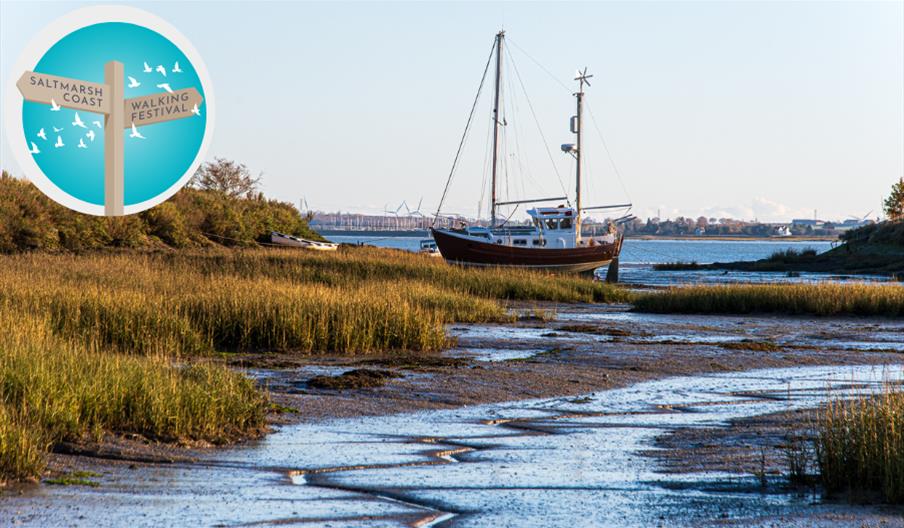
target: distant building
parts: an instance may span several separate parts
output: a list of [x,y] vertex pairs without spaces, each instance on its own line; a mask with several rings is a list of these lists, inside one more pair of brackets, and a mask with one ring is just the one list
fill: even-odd
[[873,220],[863,219],[857,219],[851,218],[844,221],[840,223],[835,223],[835,229],[838,230],[844,231],[861,227],[875,223]]
[[697,227],[694,232],[695,235],[698,236],[702,236],[706,234],[706,228],[702,227]]
[[811,227],[814,229],[818,229],[823,227],[825,222],[821,220],[815,219],[792,219],[792,226],[797,227],[803,227],[801,228]]
[[773,232],[773,236],[778,237],[788,237],[793,236],[789,226],[784,225],[780,225],[775,228]]

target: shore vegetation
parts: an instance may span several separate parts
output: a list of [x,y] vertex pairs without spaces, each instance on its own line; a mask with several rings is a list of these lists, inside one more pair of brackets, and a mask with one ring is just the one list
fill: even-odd
[[645,294],[637,297],[634,302],[634,309],[641,312],[660,313],[732,314],[769,313],[794,314],[805,314],[821,316],[846,315],[900,317],[904,316],[904,287],[898,284],[868,283],[852,283],[764,284],[700,285],[669,288],[665,291]]

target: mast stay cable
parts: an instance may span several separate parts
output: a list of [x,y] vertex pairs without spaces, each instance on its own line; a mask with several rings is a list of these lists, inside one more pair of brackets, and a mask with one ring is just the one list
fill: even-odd
[[491,60],[497,44],[496,40],[494,40],[485,67],[467,122],[461,139],[446,183],[432,223],[431,228],[435,226],[457,167],[472,124],[478,102],[484,86]]
[[[509,58],[527,102],[539,134],[544,145],[546,151],[563,193],[567,197],[567,192],[548,144],[548,142],[543,132],[530,98],[527,92],[519,71],[510,51],[509,52]],[[570,200],[566,200],[569,206],[571,205]],[[527,55],[522,49],[521,51]]]

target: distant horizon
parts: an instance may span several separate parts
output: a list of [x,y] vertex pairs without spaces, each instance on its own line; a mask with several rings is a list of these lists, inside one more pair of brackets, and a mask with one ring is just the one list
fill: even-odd
[[[594,76],[588,93],[586,205],[633,202],[636,216],[758,219],[768,223],[817,215],[838,222],[850,217],[881,217],[881,201],[904,172],[904,2],[673,2],[527,3],[220,3],[213,12],[208,2],[129,2],[171,22],[193,42],[210,70],[217,103],[217,124],[208,158],[225,157],[247,165],[253,173],[263,173],[262,191],[269,197],[315,209],[380,214],[406,203],[431,216],[436,210],[495,32],[504,26],[509,40],[507,101],[509,144],[499,194],[512,199],[573,195],[572,166],[558,145],[574,141],[567,124],[573,109],[574,69],[588,66]],[[90,2],[3,2],[0,6],[0,91],[15,89],[12,65],[28,40],[50,21]],[[469,142],[443,211],[486,218],[488,207],[485,154],[489,117],[485,87]],[[0,146],[0,166],[20,176],[6,139]],[[241,38],[224,39],[223,27],[241,28]]]

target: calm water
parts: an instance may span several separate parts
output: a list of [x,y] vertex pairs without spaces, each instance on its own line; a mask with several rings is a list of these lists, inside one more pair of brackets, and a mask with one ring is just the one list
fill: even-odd
[[[764,273],[709,271],[654,271],[652,265],[658,263],[695,261],[699,263],[725,262],[763,259],[776,252],[789,249],[802,250],[812,248],[821,253],[832,248],[832,243],[827,241],[760,240],[743,241],[707,240],[651,240],[627,239],[623,246],[620,265],[620,280],[624,282],[649,285],[661,285],[693,283],[760,282],[805,282],[831,280],[843,280],[851,277],[834,275],[801,273],[800,276],[790,277],[781,273]],[[328,236],[331,241],[343,243],[360,243],[389,248],[417,251],[422,237],[392,236]],[[858,276],[857,279],[883,280],[882,278]],[[604,267],[597,273],[605,273]]]
[[[651,240],[629,239],[624,242],[621,258],[621,265],[632,264],[650,264],[681,261],[686,262],[695,261],[701,263],[723,262],[762,259],[777,251],[792,249],[800,250],[810,248],[822,252],[831,248],[831,242],[815,241],[793,241],[771,240],[767,241],[679,240]],[[362,243],[376,246],[418,251],[421,237],[339,236],[328,236],[331,241],[343,243]]]

